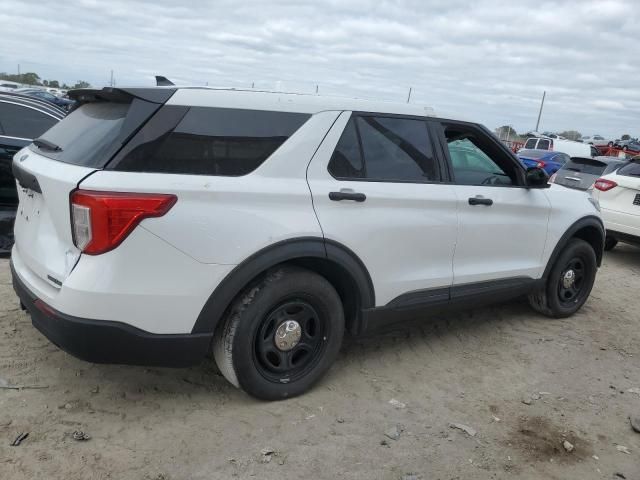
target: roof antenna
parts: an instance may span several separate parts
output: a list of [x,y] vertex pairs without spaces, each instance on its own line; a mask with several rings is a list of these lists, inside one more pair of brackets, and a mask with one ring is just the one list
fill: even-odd
[[169,80],[164,76],[156,75],[155,77],[157,86],[174,86],[175,84]]
[[412,92],[412,87],[410,87],[409,90],[407,101],[408,104],[410,101],[411,96]]

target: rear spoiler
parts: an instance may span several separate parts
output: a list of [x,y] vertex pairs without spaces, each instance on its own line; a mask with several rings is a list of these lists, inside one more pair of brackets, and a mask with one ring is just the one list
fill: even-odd
[[121,103],[130,103],[135,98],[152,103],[163,104],[175,93],[176,88],[123,88],[105,87],[101,89],[76,89],[68,91],[68,96],[79,104],[91,102],[98,102],[103,101]]

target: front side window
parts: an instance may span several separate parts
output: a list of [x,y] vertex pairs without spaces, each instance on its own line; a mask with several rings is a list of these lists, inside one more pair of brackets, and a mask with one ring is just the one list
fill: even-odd
[[463,125],[447,125],[444,130],[449,155],[453,169],[455,183],[462,185],[487,185],[506,186],[518,184],[518,178],[516,162],[493,143],[487,135],[474,128]]
[[439,180],[439,170],[433,153],[426,122],[420,119],[364,115],[351,117],[330,160],[328,170],[334,177],[342,179],[365,179],[375,181],[422,183]]
[[35,109],[24,106],[6,102],[0,102],[0,125],[2,125],[2,134],[8,136],[29,139],[37,138],[54,125],[58,120]]
[[203,175],[238,176],[248,174],[257,168],[306,122],[310,115],[298,113],[199,107],[191,107],[174,129],[154,139],[150,142],[141,144],[118,163],[117,170]]

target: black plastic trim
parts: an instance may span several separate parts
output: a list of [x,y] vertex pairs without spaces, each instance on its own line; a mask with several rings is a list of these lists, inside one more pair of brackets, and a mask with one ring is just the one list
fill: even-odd
[[526,277],[513,277],[515,278],[502,279],[438,288],[415,291],[400,295],[384,306],[363,310],[363,320],[361,333],[370,332],[403,321],[420,318],[420,316],[453,310],[469,308],[500,302],[526,294],[540,287],[542,281]]
[[234,268],[224,279],[210,296],[197,319],[192,331],[195,334],[212,334],[233,300],[249,283],[262,273],[280,263],[306,258],[320,258],[330,260],[346,271],[351,276],[357,287],[360,298],[360,308],[370,308],[375,305],[375,298],[373,286],[369,273],[363,263],[352,251],[340,244],[318,237],[302,237],[278,242],[255,253]]
[[580,219],[571,225],[560,238],[548,260],[543,276],[544,280],[547,278],[557,258],[571,238],[575,237],[577,232],[586,227],[590,227],[595,228],[599,231],[601,236],[600,241],[600,248],[594,247],[598,267],[601,266],[604,248],[605,230],[602,220],[596,216],[588,216]]
[[152,103],[163,104],[178,90],[175,88],[123,88],[105,87],[101,89],[75,89],[68,92],[69,97],[79,102],[96,101],[130,102],[132,97],[140,99]]
[[14,289],[25,309],[29,312],[33,325],[53,343],[66,352],[83,360],[95,363],[124,364],[153,366],[184,367],[200,364],[208,352],[211,340],[211,334],[153,334],[121,322],[86,319],[75,317],[61,313],[48,306],[38,308],[36,304],[37,298],[24,284],[16,274],[12,261],[11,268]]
[[14,158],[12,165],[12,171],[13,175],[22,187],[33,191],[38,193],[42,193],[42,191],[36,176],[30,173],[25,170],[18,164]]

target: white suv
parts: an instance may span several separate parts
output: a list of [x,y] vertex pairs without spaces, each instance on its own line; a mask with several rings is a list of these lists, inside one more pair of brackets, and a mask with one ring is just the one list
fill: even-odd
[[572,315],[589,296],[603,252],[604,230],[595,204],[586,193],[549,185],[542,169],[526,169],[487,129],[476,124],[429,116],[418,106],[278,93],[197,88],[78,90],[70,94],[81,106],[31,145],[16,154],[13,165],[20,198],[11,263],[15,289],[36,327],[56,345],[87,361],[175,366],[195,365],[212,352],[225,378],[250,394],[263,399],[280,399],[303,393],[326,372],[338,354],[345,330],[357,335],[381,325],[459,305],[474,306],[526,294],[536,310],[556,318]]

